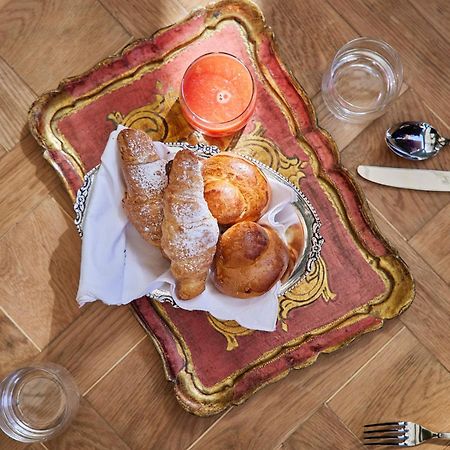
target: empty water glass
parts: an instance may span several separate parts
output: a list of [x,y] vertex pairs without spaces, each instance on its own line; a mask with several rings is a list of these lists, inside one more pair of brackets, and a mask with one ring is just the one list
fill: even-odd
[[403,77],[403,70],[399,55],[390,45],[383,41],[366,37],[362,37],[353,40],[344,45],[337,53],[333,60],[329,69],[324,75],[322,81],[322,93],[325,104],[336,117],[354,123],[358,123],[371,120],[383,114],[387,106],[393,102],[398,96],[401,88]]
[[45,441],[54,437],[63,431],[70,423],[77,411],[79,404],[79,393],[73,378],[65,368],[53,363],[44,363],[18,369],[10,374],[0,383],[0,429],[11,438],[15,440],[28,443]]

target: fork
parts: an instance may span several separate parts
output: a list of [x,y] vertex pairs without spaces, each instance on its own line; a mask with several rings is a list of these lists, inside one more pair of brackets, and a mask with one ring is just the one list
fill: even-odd
[[433,439],[446,439],[450,440],[450,433],[445,433],[433,432],[422,426],[413,422],[403,421],[396,422],[391,422],[371,424],[364,425],[364,445],[392,445],[410,447],[419,445],[426,441]]

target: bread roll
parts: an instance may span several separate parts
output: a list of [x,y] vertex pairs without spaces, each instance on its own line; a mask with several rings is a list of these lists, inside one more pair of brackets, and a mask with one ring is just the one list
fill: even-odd
[[249,161],[239,156],[225,153],[214,156],[204,161],[202,170],[204,181],[204,195],[210,210],[220,225],[230,225],[247,220],[252,221],[257,221],[266,209],[270,200],[270,187],[264,175],[258,167]]
[[270,290],[286,271],[289,259],[289,251],[275,230],[268,226],[262,226],[253,222],[245,221],[234,225],[224,232],[219,240],[212,270],[212,279],[218,290],[225,294],[233,297],[244,298],[259,296]]

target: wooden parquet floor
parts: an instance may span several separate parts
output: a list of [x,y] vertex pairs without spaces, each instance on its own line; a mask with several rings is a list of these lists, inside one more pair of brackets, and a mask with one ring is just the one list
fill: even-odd
[[[450,432],[450,194],[389,189],[360,180],[378,225],[409,265],[417,286],[416,299],[408,311],[379,330],[330,355],[323,355],[315,365],[292,373],[284,379],[261,390],[244,404],[212,418],[198,418],[183,411],[176,401],[171,384],[165,380],[160,359],[154,347],[127,307],[107,307],[98,303],[78,309],[75,299],[79,275],[80,243],[73,225],[71,203],[55,173],[41,156],[41,150],[30,135],[27,126],[27,109],[38,95],[57,86],[59,79],[80,73],[129,42],[179,20],[202,2],[193,0],[0,0],[0,377],[32,360],[56,361],[72,371],[83,395],[79,416],[65,434],[43,445],[29,445],[30,450],[135,449],[362,449],[361,432],[363,423],[402,418],[418,421],[437,430]],[[400,162],[386,150],[383,140],[385,128],[398,121],[423,119],[432,122],[443,135],[450,136],[450,3],[446,0],[261,0],[257,1],[275,33],[282,57],[313,101],[321,125],[333,135],[341,151],[343,165],[353,173],[358,164],[396,165]],[[360,126],[341,123],[326,111],[320,93],[320,78],[337,49],[350,39],[363,34],[384,39],[398,49],[404,64],[405,82],[401,96],[381,118]],[[416,167],[450,170],[450,150],[427,162],[417,163]],[[0,435],[0,449],[14,450],[27,447]]]

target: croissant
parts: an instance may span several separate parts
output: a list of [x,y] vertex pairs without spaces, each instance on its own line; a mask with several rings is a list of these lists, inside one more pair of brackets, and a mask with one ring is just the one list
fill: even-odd
[[265,177],[259,168],[249,161],[237,155],[223,153],[209,158],[204,162],[202,171],[205,184],[204,195],[212,214],[221,225],[231,225],[245,220],[256,221],[260,218],[267,207],[270,199],[270,187]]
[[245,221],[234,225],[224,232],[220,238],[212,269],[212,280],[218,290],[227,295],[240,298],[246,298],[259,296],[270,290],[286,271],[289,259],[289,251],[275,230],[268,226],[263,226],[253,222]]
[[162,225],[162,233],[161,246],[164,253],[171,260],[171,270],[176,282],[176,292],[179,299],[187,300],[199,295],[205,288],[206,279],[215,253],[219,232],[218,224],[210,212],[203,195],[203,178],[201,172],[201,164],[199,158],[189,150],[181,150],[176,155],[173,161],[169,177],[169,182],[164,194],[164,219]]
[[145,240],[159,248],[161,239],[161,227],[163,216],[163,195],[168,179],[165,168],[166,163],[159,158],[154,148],[153,142],[144,131],[132,129],[123,129],[118,136],[118,141],[121,158],[122,168],[126,186],[126,192],[123,201],[123,205],[130,221]]

